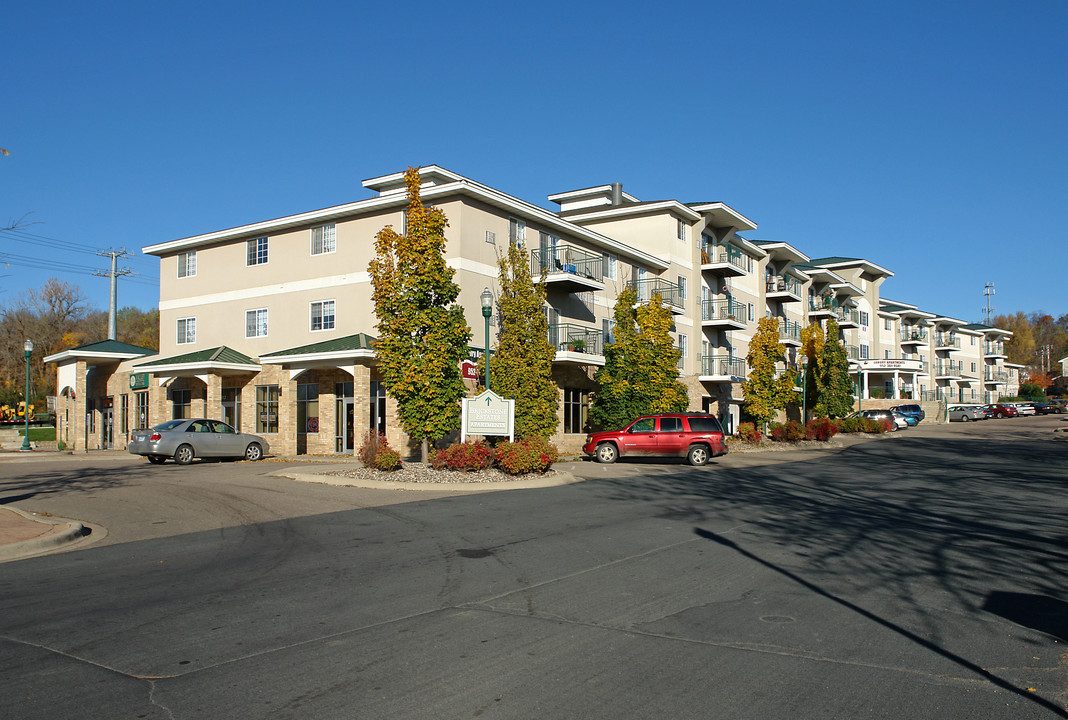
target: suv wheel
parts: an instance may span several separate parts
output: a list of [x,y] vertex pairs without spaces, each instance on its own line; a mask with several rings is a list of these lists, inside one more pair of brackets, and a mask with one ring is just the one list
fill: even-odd
[[687,455],[687,459],[690,464],[694,466],[703,466],[709,461],[710,457],[708,448],[704,445],[694,445],[689,448]]
[[618,449],[611,443],[602,443],[596,447],[596,458],[599,463],[614,463],[618,457]]

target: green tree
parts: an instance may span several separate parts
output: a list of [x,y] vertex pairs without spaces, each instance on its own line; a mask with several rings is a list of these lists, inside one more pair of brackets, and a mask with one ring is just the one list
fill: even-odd
[[671,311],[664,306],[660,295],[655,292],[649,302],[638,306],[635,288],[628,285],[618,296],[613,310],[615,325],[613,342],[605,345],[605,365],[597,371],[595,379],[599,385],[590,408],[590,420],[595,427],[609,429],[620,428],[640,415],[665,412],[681,412],[688,406],[688,396],[685,386],[678,382],[677,364],[681,353],[673,344],[669,333],[672,323]]
[[833,320],[828,320],[825,340],[819,356],[820,396],[814,409],[818,416],[835,418],[844,416],[852,412],[854,401],[854,385],[849,375],[849,363],[844,346],[839,340],[839,325]]
[[822,378],[820,371],[820,360],[825,339],[822,326],[816,321],[801,330],[801,338],[803,349],[803,353],[806,359],[804,385],[806,411],[815,414],[823,391]]
[[429,440],[440,439],[459,426],[459,400],[466,394],[458,364],[466,356],[470,333],[461,307],[454,303],[460,291],[453,279],[454,271],[445,264],[444,254],[446,217],[440,209],[424,206],[420,198],[420,179],[417,169],[409,168],[405,174],[408,201],[406,235],[399,235],[388,225],[378,233],[375,240],[376,255],[369,265],[379,335],[375,347],[386,389],[397,402],[401,424],[411,439],[421,442],[421,458],[426,462]]
[[778,325],[775,319],[766,317],[759,320],[757,331],[750,341],[747,357],[750,372],[742,385],[743,394],[745,399],[744,408],[748,414],[766,424],[775,417],[776,412],[785,408],[795,397],[794,391],[795,381],[794,374],[791,370],[779,375],[776,364],[785,357],[785,346],[780,343]]
[[511,244],[506,254],[498,259],[500,294],[498,302],[500,317],[498,344],[491,368],[494,391],[501,395],[515,400],[515,433],[518,438],[540,437],[547,439],[555,433],[558,420],[559,389],[552,378],[552,365],[556,349],[549,343],[547,321],[543,308],[545,300],[544,282],[535,284],[531,278],[528,252],[518,244]]

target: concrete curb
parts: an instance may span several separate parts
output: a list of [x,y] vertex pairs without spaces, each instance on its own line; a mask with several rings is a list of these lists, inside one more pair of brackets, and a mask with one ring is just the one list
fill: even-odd
[[[317,473],[297,472],[290,470],[279,470],[269,473],[273,476],[286,477],[296,481],[380,490],[396,490],[450,492],[491,492],[521,489],[534,489],[561,486],[585,481],[569,472],[557,471],[552,477],[496,482],[474,482],[422,483],[391,481],[383,481]],[[339,469],[336,465],[331,469],[335,471]]]
[[51,525],[52,529],[38,537],[27,540],[0,546],[0,562],[23,558],[48,552],[58,547],[85,537],[91,532],[80,522],[56,518],[46,518],[8,506],[4,507],[30,521],[45,525]]

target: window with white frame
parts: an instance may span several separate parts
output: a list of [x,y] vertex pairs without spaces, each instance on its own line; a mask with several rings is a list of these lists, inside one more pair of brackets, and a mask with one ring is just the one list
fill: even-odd
[[687,295],[687,277],[680,275],[677,277],[679,292],[680,299],[685,300]]
[[884,330],[888,330],[886,331],[892,330],[892,322],[891,318],[884,318]]
[[268,310],[265,308],[246,311],[246,338],[261,337],[266,337],[268,334]]
[[251,266],[268,263],[268,237],[259,237],[247,241],[247,266]]
[[754,303],[748,303],[748,321],[753,322],[755,318],[754,311]]
[[495,244],[495,239],[496,237],[494,232],[486,229],[485,234],[485,242],[489,244]]
[[678,362],[678,368],[683,370],[684,362],[688,354],[688,336],[684,334],[678,334],[678,347],[680,354]]
[[859,315],[860,319],[860,323],[862,327],[867,327],[869,323],[869,314],[865,311],[860,311]]
[[310,307],[311,327],[311,331],[316,331],[334,329],[335,325],[335,300],[325,300],[321,301],[312,302]]
[[680,240],[686,240],[686,226],[685,221],[677,218],[677,238]]
[[525,233],[526,227],[524,221],[513,218],[509,218],[509,242],[513,245],[517,244],[522,245],[525,243]]
[[884,353],[884,359],[891,359],[892,357],[892,351],[890,350],[885,350]]
[[178,262],[177,277],[180,278],[195,276],[197,271],[196,255],[196,251],[195,250],[178,254]]
[[311,229],[311,254],[316,255],[334,253],[336,249],[336,228],[335,224],[329,224],[317,227]]
[[869,345],[861,344],[860,347],[860,359],[869,359]]
[[602,263],[603,277],[613,280],[617,280],[617,258],[605,252],[602,257]]
[[602,325],[603,345],[611,344],[614,340],[614,320],[606,318],[602,318]]
[[196,317],[182,318],[177,320],[177,336],[176,340],[177,344],[186,344],[195,343],[196,339]]

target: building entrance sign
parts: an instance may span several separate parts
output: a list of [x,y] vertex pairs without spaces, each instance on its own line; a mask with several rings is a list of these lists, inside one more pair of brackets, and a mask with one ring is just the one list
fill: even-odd
[[503,398],[491,391],[487,390],[473,398],[463,398],[462,405],[461,443],[466,441],[468,435],[500,436],[508,436],[510,441],[514,441],[514,423],[515,401]]

